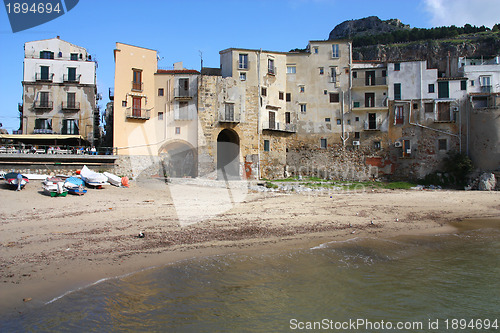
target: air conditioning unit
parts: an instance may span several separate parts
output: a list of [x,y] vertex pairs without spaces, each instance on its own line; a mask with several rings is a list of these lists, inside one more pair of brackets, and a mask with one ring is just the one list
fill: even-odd
[[406,154],[410,155],[411,153],[411,149],[406,149]]
[[395,147],[402,147],[402,143],[400,141],[396,141],[394,144]]
[[353,141],[353,145],[355,146],[359,146],[360,145],[360,141]]

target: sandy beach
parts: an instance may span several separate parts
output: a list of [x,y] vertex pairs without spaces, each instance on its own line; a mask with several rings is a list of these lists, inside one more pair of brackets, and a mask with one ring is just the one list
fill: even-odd
[[[388,237],[403,235],[454,232],[454,228],[449,223],[468,219],[500,217],[500,192],[457,191],[377,190],[335,193],[287,193],[228,190],[224,187],[202,186],[193,184],[168,186],[156,179],[140,182],[132,182],[130,188],[107,187],[101,190],[91,189],[83,197],[52,198],[43,194],[40,183],[32,180],[21,193],[0,186],[0,295],[0,314],[19,312],[42,305],[69,291],[86,286],[102,279],[119,276],[189,258],[239,252],[255,253],[259,251],[312,247],[328,241],[362,237]],[[142,230],[144,238],[137,237]]]

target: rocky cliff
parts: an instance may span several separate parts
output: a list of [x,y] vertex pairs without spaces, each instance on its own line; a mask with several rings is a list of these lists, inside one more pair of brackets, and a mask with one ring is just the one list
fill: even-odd
[[403,24],[399,19],[392,19],[383,21],[376,16],[370,16],[362,19],[346,21],[336,26],[329,34],[329,40],[338,39],[349,39],[355,36],[366,35],[373,35],[392,32],[398,30],[410,29],[410,26]]

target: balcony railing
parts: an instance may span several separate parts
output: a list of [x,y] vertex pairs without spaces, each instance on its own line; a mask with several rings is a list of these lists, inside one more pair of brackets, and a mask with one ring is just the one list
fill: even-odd
[[492,91],[492,86],[481,86],[481,93],[491,93]]
[[387,106],[387,98],[382,101],[377,103],[368,103],[368,105],[366,105],[364,100],[362,101],[353,101],[353,109],[369,109],[382,108],[386,108]]
[[174,88],[174,98],[177,99],[192,99],[192,95],[194,94],[190,93],[189,89]]
[[128,107],[126,110],[126,117],[130,119],[133,119],[146,120],[150,119],[150,109],[138,108]]
[[34,106],[35,109],[53,109],[53,101],[47,101],[41,100],[43,101],[35,101]]
[[292,133],[296,132],[296,124],[288,123],[284,123],[276,122],[272,123],[268,122],[265,122],[264,125],[263,129],[266,130],[278,131],[283,132],[288,132]]
[[80,102],[69,102],[71,103],[66,102],[62,102],[62,107],[63,112],[74,112],[80,110]]
[[268,67],[268,74],[271,75],[276,75],[277,73],[277,68],[274,66],[270,66],[272,67]]
[[380,131],[381,123],[381,121],[379,120],[377,121],[365,121],[364,124],[364,130],[373,131]]
[[143,89],[143,83],[141,82],[136,82],[132,81],[132,90],[135,91],[142,91]]
[[52,82],[53,80],[54,73],[45,74],[39,73],[35,73],[35,80],[38,81],[48,82]]
[[387,82],[386,77],[372,77],[368,78],[353,78],[353,79],[352,83],[353,87],[377,86],[382,86],[387,85]]
[[238,61],[238,69],[241,70],[248,70],[249,68],[249,61],[243,62]]
[[218,121],[220,122],[233,123],[239,123],[240,121],[240,113],[238,112],[232,112],[234,113],[228,112],[230,113],[222,112],[224,113],[219,113],[219,117]]
[[36,129],[36,128],[33,130],[33,134],[55,134],[55,132],[51,129]]
[[80,81],[81,74],[76,75],[72,75],[64,74],[63,77],[63,82],[75,83],[79,83]]

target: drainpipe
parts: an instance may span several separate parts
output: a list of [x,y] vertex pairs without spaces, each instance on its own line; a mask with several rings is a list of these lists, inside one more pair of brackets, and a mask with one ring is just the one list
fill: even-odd
[[257,106],[258,104],[257,122],[258,144],[257,146],[258,150],[258,178],[260,181],[261,177],[261,162],[260,155],[261,133],[260,125],[261,107],[261,87],[260,66],[260,61],[262,50],[261,48],[258,52],[257,66],[258,88],[258,101]]
[[347,141],[349,137],[349,133],[347,133],[347,136],[344,136],[345,132],[344,115],[344,91],[342,91],[342,95],[341,112],[341,119],[342,133],[341,137],[343,146],[345,146]]

